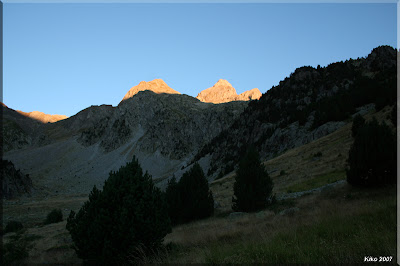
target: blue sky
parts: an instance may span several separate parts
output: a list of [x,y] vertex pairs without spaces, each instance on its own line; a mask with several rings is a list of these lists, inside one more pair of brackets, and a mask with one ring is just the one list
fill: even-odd
[[30,4],[5,3],[3,7],[3,99],[5,104],[11,108],[29,112],[36,110],[51,114],[63,114],[70,116],[91,105],[110,104],[116,106],[130,88],[140,82],[161,78],[173,89],[195,97],[200,91],[210,87],[220,79],[227,79],[239,93],[257,87],[264,93],[299,67],[306,65],[317,66],[351,58],[366,57],[374,47],[381,45],[396,47],[396,4],[273,4],[269,3],[255,4]]

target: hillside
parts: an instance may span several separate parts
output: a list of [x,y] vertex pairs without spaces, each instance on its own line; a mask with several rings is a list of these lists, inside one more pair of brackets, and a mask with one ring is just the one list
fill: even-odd
[[[365,190],[354,188],[345,183],[334,186],[296,198],[283,200],[275,206],[257,213],[229,216],[232,193],[232,186],[233,175],[231,174],[209,184],[220,206],[216,210],[215,217],[174,227],[171,233],[166,236],[164,243],[170,243],[165,255],[162,253],[145,263],[223,263],[232,262],[249,263],[253,262],[294,263],[317,263],[328,260],[337,263],[355,263],[365,256],[364,252],[386,252],[385,254],[395,254],[396,192],[394,188],[384,188],[372,190]],[[345,162],[348,157],[348,150],[353,141],[351,137],[351,122],[336,131],[310,143],[287,151],[279,156],[264,163],[275,184],[274,193],[280,196],[289,195],[288,190],[296,191],[296,186],[300,191],[325,185],[344,178]],[[5,243],[13,243],[13,237],[18,239],[16,243],[26,243],[30,255],[23,261],[33,263],[57,263],[78,264],[82,263],[71,248],[72,240],[65,228],[66,221],[48,225],[40,225],[46,214],[53,208],[61,208],[66,218],[70,210],[78,210],[83,202],[87,200],[87,195],[63,196],[50,195],[45,198],[36,197],[4,202],[4,222],[14,219],[21,221],[29,228],[17,238],[13,232],[4,236]],[[392,110],[388,106],[377,113],[371,111],[363,116],[370,120],[374,115],[380,121],[386,120]],[[309,246],[319,255],[314,257],[307,250]],[[314,156],[321,151],[322,156]],[[330,173],[339,173],[335,177]],[[320,242],[325,244],[318,248]],[[270,257],[270,253],[278,255]],[[280,175],[281,170],[286,174]],[[293,247],[287,250],[286,246]],[[351,249],[353,243],[356,247]]]
[[269,159],[289,149],[301,146],[335,131],[345,125],[347,120],[357,113],[364,114],[374,108],[380,111],[385,105],[394,105],[396,97],[396,66],[397,54],[394,48],[386,46],[381,46],[373,50],[367,57],[355,60],[351,59],[344,62],[333,63],[324,68],[303,67],[296,69],[291,75],[269,90],[257,101],[251,101],[246,109],[227,130],[223,131],[207,144],[203,148],[195,157],[195,161],[206,157],[211,164],[204,166],[210,177],[215,178],[219,173],[226,174],[232,171],[250,144],[255,144],[262,158]]

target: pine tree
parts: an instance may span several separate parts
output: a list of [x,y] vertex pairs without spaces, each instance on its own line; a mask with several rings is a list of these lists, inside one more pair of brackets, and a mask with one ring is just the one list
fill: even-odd
[[181,217],[181,221],[185,223],[193,220],[202,219],[213,215],[214,209],[214,202],[212,193],[209,189],[208,181],[207,180],[202,169],[198,163],[195,163],[193,167],[185,173],[184,173],[179,182],[180,197],[182,204]]
[[172,178],[166,190],[166,197],[169,208],[170,217],[174,225],[182,223],[186,223],[191,221],[205,218],[214,214],[214,202],[212,193],[209,187],[208,182],[200,165],[197,162],[191,169],[184,173],[178,183]]
[[94,187],[90,194],[89,199],[77,213],[71,212],[67,221],[67,229],[70,233],[74,242],[74,247],[78,256],[88,263],[93,264],[114,264],[125,259],[137,247],[145,248],[145,252],[157,249],[161,244],[166,234],[171,231],[166,202],[159,189],[155,187],[149,174],[143,172],[137,160],[133,158],[131,162],[121,168],[116,172],[111,172],[103,187],[102,191]]
[[377,120],[373,119],[372,121],[359,128],[353,144],[349,152],[349,157],[348,161],[349,167],[347,171],[347,182],[356,186],[377,186],[385,184],[391,184],[396,182],[396,137],[391,128],[385,124],[378,124]]
[[352,137],[354,138],[357,134],[359,129],[365,125],[365,119],[359,114],[358,114],[353,118],[352,133]]
[[168,211],[172,226],[180,223],[180,216],[182,208],[182,203],[180,195],[179,187],[175,177],[174,175],[168,182],[168,183],[165,194],[167,203],[168,203]]
[[233,204],[231,208],[235,211],[239,211],[250,212],[259,210],[265,208],[267,204],[267,198],[271,195],[273,187],[273,183],[264,167],[260,162],[259,155],[254,146],[251,146],[246,154],[239,164],[239,167],[236,173],[234,188],[234,196],[232,199]]

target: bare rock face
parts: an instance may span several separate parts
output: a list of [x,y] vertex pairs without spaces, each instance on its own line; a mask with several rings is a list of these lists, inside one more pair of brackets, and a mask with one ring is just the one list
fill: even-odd
[[174,90],[167,85],[162,79],[155,79],[153,80],[148,82],[144,81],[142,81],[137,85],[131,88],[123,98],[122,101],[123,101],[134,96],[135,95],[139,92],[148,90],[158,94],[162,93],[173,94],[180,94],[179,92]]
[[68,117],[64,115],[60,115],[56,114],[55,115],[47,114],[44,113],[39,111],[25,112],[18,110],[17,111],[17,112],[27,117],[34,119],[43,123],[52,123],[68,118]]
[[15,198],[24,194],[30,194],[32,187],[32,181],[29,176],[30,175],[25,175],[20,172],[20,170],[16,170],[13,163],[9,161],[3,160],[1,161],[2,177],[2,198],[8,199]]
[[257,100],[261,98],[262,94],[257,87],[253,89],[248,91],[246,91],[237,96],[237,100],[240,101]]
[[234,101],[247,101],[251,100],[258,99],[262,96],[261,92],[256,88],[238,95],[236,91],[229,82],[221,78],[214,86],[202,91],[198,94],[196,98],[203,102],[215,103],[216,104]]

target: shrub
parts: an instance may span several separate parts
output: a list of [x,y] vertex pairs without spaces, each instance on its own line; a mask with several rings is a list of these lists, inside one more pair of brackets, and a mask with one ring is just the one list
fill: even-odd
[[45,221],[44,222],[45,225],[48,224],[61,222],[63,219],[63,217],[61,209],[53,209],[47,216]]
[[318,151],[320,152],[318,152],[314,154],[313,155],[314,158],[317,158],[322,156],[322,152]]
[[141,247],[147,255],[161,246],[165,235],[171,231],[170,221],[166,203],[159,189],[154,186],[151,176],[146,172],[144,176],[138,161],[134,158],[127,165],[122,167],[116,172],[111,172],[103,187],[102,191],[94,187],[89,196],[89,200],[82,207],[77,214],[71,211],[66,226],[72,237],[77,255],[87,263],[94,264],[117,264],[124,261],[135,250]]
[[265,168],[260,162],[259,155],[254,146],[251,146],[246,154],[239,164],[239,168],[236,173],[234,188],[234,196],[232,199],[233,204],[231,208],[235,211],[239,211],[250,212],[259,210],[265,208],[267,204],[267,200],[271,194],[273,187],[273,183],[268,174]]
[[9,221],[6,226],[4,230],[4,234],[11,232],[16,232],[22,229],[23,227],[22,223],[17,221]]
[[349,183],[356,186],[376,186],[385,184],[396,183],[396,137],[394,133],[386,124],[378,124],[377,120],[375,119],[359,128],[353,144],[349,152],[349,157],[348,161],[349,167],[346,172],[348,184]]
[[1,265],[22,265],[22,260],[23,260],[29,256],[29,250],[28,243],[25,239],[21,239],[20,240],[21,236],[18,232],[17,235],[7,243],[1,245],[2,262],[3,264]]
[[168,184],[166,195],[169,207],[169,212],[172,223],[174,224],[186,223],[194,220],[201,219],[211,216],[214,212],[214,202],[212,193],[209,187],[208,182],[201,167],[197,162],[191,169],[184,173],[178,183],[173,179]]

